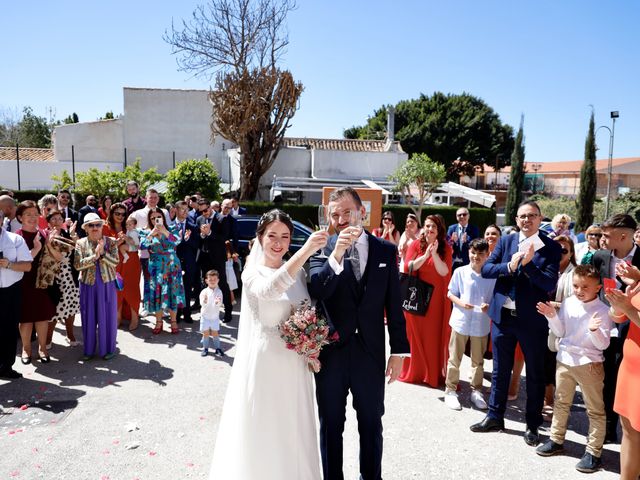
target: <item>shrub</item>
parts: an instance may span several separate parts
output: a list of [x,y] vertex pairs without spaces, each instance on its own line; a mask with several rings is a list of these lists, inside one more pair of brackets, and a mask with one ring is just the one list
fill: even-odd
[[190,195],[195,192],[199,192],[208,200],[220,199],[220,180],[219,175],[212,163],[207,159],[192,159],[181,162],[173,169],[166,174],[167,188],[166,196],[168,200],[173,202],[184,199],[185,195]]

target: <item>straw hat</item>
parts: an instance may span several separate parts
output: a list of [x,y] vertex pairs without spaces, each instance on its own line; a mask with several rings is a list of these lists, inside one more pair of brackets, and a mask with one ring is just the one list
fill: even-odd
[[104,225],[104,220],[100,218],[98,214],[91,212],[92,213],[88,213],[84,218],[84,221],[82,225],[82,228],[86,230],[87,225],[90,224],[101,223],[99,224]]

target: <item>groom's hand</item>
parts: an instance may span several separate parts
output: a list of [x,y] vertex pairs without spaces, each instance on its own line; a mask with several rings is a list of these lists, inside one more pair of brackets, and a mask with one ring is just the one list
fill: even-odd
[[393,383],[397,379],[400,374],[402,367],[403,361],[403,357],[396,355],[391,355],[388,360],[388,363],[385,375],[386,376],[390,377],[388,383],[389,384]]
[[339,263],[341,262],[346,251],[352,244],[354,239],[351,227],[348,227],[341,231],[338,237],[334,248],[333,255],[336,261]]

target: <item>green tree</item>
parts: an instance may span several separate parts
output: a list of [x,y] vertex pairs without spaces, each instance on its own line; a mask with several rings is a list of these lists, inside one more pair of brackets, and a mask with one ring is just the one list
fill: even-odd
[[220,180],[219,175],[212,163],[207,159],[192,159],[181,162],[173,169],[168,172],[166,176],[167,186],[167,200],[172,201],[183,200],[186,195],[190,195],[197,191],[201,192],[204,197],[210,200],[219,199],[220,195]]
[[524,175],[525,169],[524,163],[525,153],[523,126],[524,118],[522,117],[517,135],[515,140],[515,144],[511,158],[511,166],[509,186],[505,211],[505,221],[507,225],[514,225],[518,207],[522,200],[523,196]]
[[[410,206],[414,213],[421,219],[421,214],[424,203],[428,198],[440,185],[446,178],[445,166],[431,160],[427,154],[414,154],[391,175],[390,179],[396,183],[396,191],[402,193],[406,203]],[[414,198],[417,202],[417,207],[413,203]],[[412,192],[417,192],[417,199],[413,194]]]
[[45,118],[34,115],[31,107],[25,107],[23,110],[23,116],[17,126],[18,132],[18,142],[20,147],[43,148],[51,148],[51,136],[52,132],[49,124]]
[[215,85],[209,96],[213,109],[211,126],[212,136],[221,136],[240,146],[240,200],[250,200],[256,197],[261,178],[275,161],[290,121],[298,107],[298,101],[303,89],[302,83],[294,81],[291,72],[279,69],[279,61],[288,44],[286,21],[287,13],[295,8],[295,0],[209,0],[206,6],[200,6],[194,11],[190,21],[183,21],[179,30],[173,24],[170,31],[165,32],[164,40],[171,45],[173,54],[178,54],[179,70],[210,78],[215,77]]
[[[486,164],[497,165],[501,168],[507,165],[513,148],[513,128],[501,121],[497,113],[481,99],[465,92],[460,95],[436,92],[431,96],[421,94],[419,98],[399,102],[395,107],[395,137],[407,153],[425,153],[433,160],[445,166],[449,178],[456,181],[461,174],[473,175],[474,167]],[[386,119],[388,106],[383,106],[377,110],[364,126],[355,126],[344,131],[345,138],[375,139],[386,138]]]
[[584,162],[581,168],[580,177],[580,188],[577,200],[577,206],[576,231],[584,231],[593,223],[594,217],[593,209],[596,198],[596,150],[595,135],[594,112],[591,112],[587,136],[585,143],[585,153]]
[[85,194],[91,194],[101,197],[105,195],[113,195],[118,201],[127,197],[126,188],[126,182],[130,180],[134,180],[139,184],[141,192],[144,192],[149,186],[160,181],[164,176],[158,173],[156,168],[154,167],[143,172],[140,167],[140,160],[138,157],[133,164],[126,167],[124,171],[100,170],[96,168],[92,168],[84,172],[80,172],[76,173],[76,182],[75,189],[78,193]]
[[74,188],[74,184],[72,178],[66,169],[59,175],[54,174],[50,178],[54,181],[53,190],[55,191],[63,189],[68,189],[70,190]]
[[63,123],[66,124],[74,124],[79,123],[79,119],[78,115],[74,112],[63,120]]

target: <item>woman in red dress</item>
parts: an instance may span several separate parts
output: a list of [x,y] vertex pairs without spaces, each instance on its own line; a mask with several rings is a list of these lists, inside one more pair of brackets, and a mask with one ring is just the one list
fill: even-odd
[[395,226],[394,217],[393,213],[390,211],[385,211],[382,216],[381,223],[380,227],[373,230],[372,234],[377,237],[388,241],[398,246],[400,239],[400,234]]
[[409,383],[425,384],[436,388],[444,385],[446,363],[448,358],[448,342],[450,334],[449,319],[451,311],[451,303],[446,296],[451,273],[452,259],[452,250],[445,238],[446,230],[441,218],[435,215],[430,215],[425,219],[424,228],[419,239],[409,246],[405,259],[406,265],[404,274],[411,268],[419,273],[417,277],[435,287],[425,316],[405,313],[407,333],[410,345],[411,357],[405,359],[399,380]]
[[115,271],[120,274],[123,280],[123,290],[117,292],[117,311],[118,327],[122,322],[123,318],[130,321],[129,330],[135,330],[138,326],[139,319],[138,312],[141,300],[140,286],[141,266],[137,251],[129,251],[125,219],[127,210],[123,203],[116,203],[111,206],[107,220],[103,228],[103,236],[115,238],[118,243],[120,260]]
[[638,400],[640,396],[640,311],[640,283],[639,281],[627,295],[617,290],[607,293],[606,297],[612,307],[616,322],[623,322],[628,318],[630,322],[628,334],[623,347],[623,359],[618,372],[614,409],[620,416],[623,435],[620,452],[620,480],[636,480],[640,475],[640,404]]

